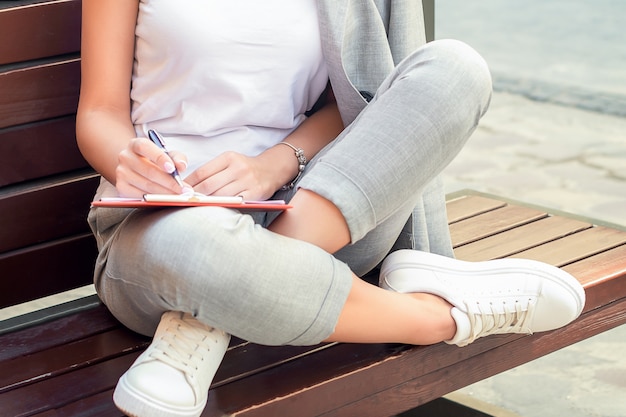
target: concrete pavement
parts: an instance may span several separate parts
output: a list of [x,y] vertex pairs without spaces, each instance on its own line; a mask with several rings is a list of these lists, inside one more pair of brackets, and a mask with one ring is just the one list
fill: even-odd
[[491,107],[464,149],[445,171],[445,181],[448,193],[466,187],[601,220],[621,225],[626,227],[626,119],[545,103],[538,103],[516,95],[496,93],[493,98]]

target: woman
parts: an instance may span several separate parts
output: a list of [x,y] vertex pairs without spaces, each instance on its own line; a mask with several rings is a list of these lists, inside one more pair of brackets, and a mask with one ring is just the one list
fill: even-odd
[[[470,47],[455,41],[424,42],[421,1],[299,0],[173,2],[166,0],[83,0],[82,84],[76,132],[82,153],[103,178],[96,197],[117,195],[135,197],[148,193],[200,192],[211,195],[241,195],[250,200],[273,198],[288,200],[293,208],[280,214],[243,214],[235,210],[211,207],[151,211],[93,208],[89,220],[101,250],[94,277],[98,294],[116,317],[134,331],[155,336],[151,345],[120,379],[113,398],[120,409],[133,416],[199,416],[206,403],[208,389],[232,334],[255,343],[304,345],[327,341],[431,344],[443,341],[463,346],[487,334],[543,331],[566,325],[581,313],[585,295],[577,281],[557,268],[535,262],[515,260],[470,264],[452,259],[439,174],[461,148],[488,107],[491,91],[489,72],[483,60]],[[148,129],[160,130],[173,150],[169,155],[146,138]],[[380,288],[358,278],[383,261]],[[176,169],[184,175],[182,187],[169,175]]]

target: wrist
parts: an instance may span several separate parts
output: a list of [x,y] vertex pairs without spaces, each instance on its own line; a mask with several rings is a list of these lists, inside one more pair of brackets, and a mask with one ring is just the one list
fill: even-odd
[[292,189],[301,177],[308,161],[304,153],[304,150],[282,140],[278,145],[282,145],[287,147],[292,150],[295,158],[297,162],[297,167],[298,169],[296,175],[287,183],[281,186],[281,190],[287,190]]
[[270,193],[272,194],[282,188],[285,184],[289,184],[297,175],[299,170],[298,163],[293,150],[286,146],[277,144],[269,148],[257,157],[261,160],[263,165],[268,175],[269,180],[268,184],[271,188]]

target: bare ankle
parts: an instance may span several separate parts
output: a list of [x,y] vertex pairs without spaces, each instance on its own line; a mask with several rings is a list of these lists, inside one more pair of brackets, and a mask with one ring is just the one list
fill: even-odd
[[414,344],[423,345],[438,343],[442,341],[452,339],[456,332],[456,324],[451,314],[452,305],[442,298],[433,294],[423,293],[408,293],[406,295],[418,301],[418,313],[416,317],[420,331],[415,335],[416,339]]

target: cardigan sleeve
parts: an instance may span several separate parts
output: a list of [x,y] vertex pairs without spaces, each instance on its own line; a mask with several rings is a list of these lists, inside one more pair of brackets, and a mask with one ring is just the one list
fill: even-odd
[[415,50],[422,46],[426,43],[425,28],[423,5],[421,0],[375,0],[378,9],[385,26],[387,32],[388,40],[394,63],[396,65],[403,59]]
[[367,104],[366,97],[374,94],[384,79],[399,62],[418,48],[425,44],[425,26],[421,0],[318,0],[318,8],[324,52],[334,93],[345,125],[351,123]]

